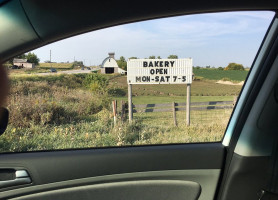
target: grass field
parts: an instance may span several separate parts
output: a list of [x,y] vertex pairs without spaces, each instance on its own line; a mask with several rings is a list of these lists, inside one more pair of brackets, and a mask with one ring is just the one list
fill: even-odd
[[[118,115],[118,122],[114,127],[111,105],[112,99],[127,100],[127,85],[125,76],[111,75],[106,76],[109,80],[109,84],[106,90],[101,93],[94,92],[83,85],[87,75],[83,74],[43,76],[29,75],[22,75],[11,75],[11,90],[8,102],[8,107],[10,111],[10,124],[5,134],[0,137],[0,152],[47,150],[57,149],[114,146],[177,143],[203,142],[220,141],[223,136],[230,114],[233,110],[192,111],[191,116],[191,126],[186,126],[185,121],[185,112],[177,112],[178,127],[173,126],[172,112],[158,113],[134,113],[134,123],[121,122]],[[185,102],[186,85],[138,85],[133,87],[133,104],[176,102]],[[193,81],[191,102],[222,101],[231,101],[239,92],[242,86],[215,84],[216,81],[204,79],[200,81]]]
[[73,63],[39,63],[39,67],[42,68],[48,69],[52,68],[61,69],[73,69],[74,65],[73,67]]
[[[191,89],[191,95],[194,96],[237,96],[240,91],[242,86],[236,85],[231,85],[217,84],[216,81],[208,80],[203,80],[201,81],[193,81]],[[144,96],[148,99],[155,98],[158,96],[166,96],[170,98],[173,96],[186,96],[186,85],[161,85],[155,84],[157,85],[133,85],[133,95],[136,97]],[[127,94],[127,87],[126,76],[119,76],[114,78],[111,78],[109,83],[111,88],[115,87],[120,88]]]
[[234,81],[244,81],[246,78],[249,71],[242,71],[232,70],[228,71],[215,69],[208,69],[204,68],[198,69],[194,68],[193,71],[194,75],[198,77],[203,77],[204,79],[213,80],[219,80],[224,79]]

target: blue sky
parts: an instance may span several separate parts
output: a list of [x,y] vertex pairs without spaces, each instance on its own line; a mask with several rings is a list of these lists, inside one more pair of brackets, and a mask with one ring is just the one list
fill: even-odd
[[166,59],[170,54],[178,55],[179,58],[193,58],[193,66],[206,66],[223,67],[227,66],[229,62],[234,62],[242,64],[246,67],[250,67],[274,14],[273,12],[256,12],[229,12],[223,13],[201,14],[167,18],[140,22],[108,28],[77,36],[47,45],[33,51],[40,58],[42,62],[49,60],[49,52],[52,51],[52,62],[73,62],[74,59],[83,61],[87,66],[92,65],[99,65],[108,56],[108,52],[115,52],[116,60],[121,56],[128,58],[133,56],[141,58],[146,58],[152,55],[159,56]]

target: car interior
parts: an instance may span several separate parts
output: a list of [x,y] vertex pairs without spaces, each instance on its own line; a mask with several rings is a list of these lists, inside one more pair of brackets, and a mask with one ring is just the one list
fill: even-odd
[[[222,142],[181,144],[154,145],[121,147],[76,149],[12,153],[0,153],[0,199],[67,199],[119,199],[123,200],[138,199],[160,199],[191,200],[195,199],[206,200],[214,199],[225,200],[278,199],[278,144],[277,139],[278,121],[278,19],[276,13],[269,28],[258,51],[231,117]],[[3,62],[24,52],[70,37],[91,31],[128,23],[174,16],[216,12],[265,10],[277,12],[278,6],[278,1],[273,0],[263,1],[236,0],[232,1],[206,1],[202,0],[188,1],[142,1],[138,2],[118,1],[65,1],[5,0],[0,2],[0,58]],[[8,122],[8,113],[5,109],[0,126],[0,135],[4,132]]]

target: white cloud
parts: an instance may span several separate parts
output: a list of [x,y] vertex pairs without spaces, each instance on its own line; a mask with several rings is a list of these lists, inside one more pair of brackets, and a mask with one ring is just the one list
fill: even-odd
[[[271,12],[236,12],[232,13],[224,13],[206,14],[175,17],[130,24],[109,28],[78,36],[45,46],[35,51],[42,61],[49,59],[49,50],[51,49],[53,53],[53,61],[73,61],[74,56],[76,60],[85,60],[86,65],[95,64],[100,64],[110,51],[115,51],[117,58],[122,55],[126,57],[136,56],[142,58],[152,55],[166,57],[170,54],[177,54],[181,57],[193,57],[195,61],[195,65],[207,65],[222,66],[228,63],[232,59],[236,60],[242,64],[250,66],[253,59],[262,39],[273,16]],[[206,55],[210,55],[210,60]]]

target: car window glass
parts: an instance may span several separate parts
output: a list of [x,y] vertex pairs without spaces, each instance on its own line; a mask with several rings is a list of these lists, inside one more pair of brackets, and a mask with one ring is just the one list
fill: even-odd
[[[134,23],[108,28],[77,36],[57,42],[18,56],[8,61],[5,65],[9,73],[11,88],[7,106],[10,112],[9,126],[4,134],[0,138],[0,152],[16,152],[63,149],[118,146],[221,141],[234,106],[260,45],[275,13],[267,11],[255,12],[233,12],[200,14],[167,18]],[[168,65],[171,67],[170,60],[177,63],[183,60],[192,62],[192,77],[184,76],[182,71],[176,71],[176,78],[167,78],[168,70],[159,70]],[[128,89],[127,74],[137,73],[137,83],[132,85],[133,118],[131,122],[128,103],[129,94]],[[153,76],[130,71],[133,66],[131,62],[141,63],[142,67],[146,61],[146,67]],[[181,84],[185,82],[192,78],[192,84]],[[190,106],[187,101],[190,96]],[[157,83],[150,84],[151,80]]]

